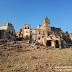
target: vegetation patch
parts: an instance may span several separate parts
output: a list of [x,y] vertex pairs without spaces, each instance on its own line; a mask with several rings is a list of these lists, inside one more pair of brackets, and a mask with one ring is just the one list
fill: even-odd
[[40,57],[33,56],[30,58],[34,59],[38,59]]

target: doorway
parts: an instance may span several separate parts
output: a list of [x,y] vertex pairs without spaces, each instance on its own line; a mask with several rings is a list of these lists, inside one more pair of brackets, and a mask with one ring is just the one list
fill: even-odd
[[56,39],[55,43],[55,47],[58,48],[59,48],[59,43]]
[[49,39],[46,44],[47,46],[51,46],[51,41]]

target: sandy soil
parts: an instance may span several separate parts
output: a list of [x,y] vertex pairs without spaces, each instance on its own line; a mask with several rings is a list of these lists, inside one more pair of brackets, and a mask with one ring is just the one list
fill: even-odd
[[[58,71],[55,70],[55,67],[60,66],[72,66],[72,48],[68,48],[62,49],[61,50],[57,48],[56,49],[52,48],[42,47],[44,46],[38,46],[31,44],[27,44],[23,42],[19,42],[19,44],[23,46],[22,48],[16,48],[13,46],[17,44],[9,43],[5,44],[2,46],[0,46],[0,72],[1,72],[60,72]],[[64,71],[60,71],[61,72],[62,72]],[[67,72],[69,72],[68,70]]]

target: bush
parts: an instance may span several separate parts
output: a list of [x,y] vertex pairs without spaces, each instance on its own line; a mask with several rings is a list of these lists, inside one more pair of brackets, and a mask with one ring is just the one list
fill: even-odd
[[34,56],[32,56],[32,59],[38,59],[38,57]]
[[63,34],[62,39],[63,39],[68,43],[72,44],[70,43],[72,43],[70,38],[68,36],[64,35]]

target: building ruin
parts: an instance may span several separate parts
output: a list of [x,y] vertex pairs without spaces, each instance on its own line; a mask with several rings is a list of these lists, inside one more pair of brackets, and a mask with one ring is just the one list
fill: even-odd
[[24,38],[25,39],[30,38],[36,42],[38,42],[38,43],[43,45],[46,46],[51,46],[55,48],[56,47],[57,48],[61,48],[61,34],[58,32],[62,30],[60,28],[56,28],[50,27],[50,21],[47,16],[43,21],[43,25],[38,25],[36,29],[31,29],[29,24],[25,24],[23,29],[22,27],[20,30],[19,37]]
[[1,25],[0,30],[0,39],[13,40],[17,39],[16,38],[16,33],[14,29],[14,26],[10,23],[6,23],[8,24]]

